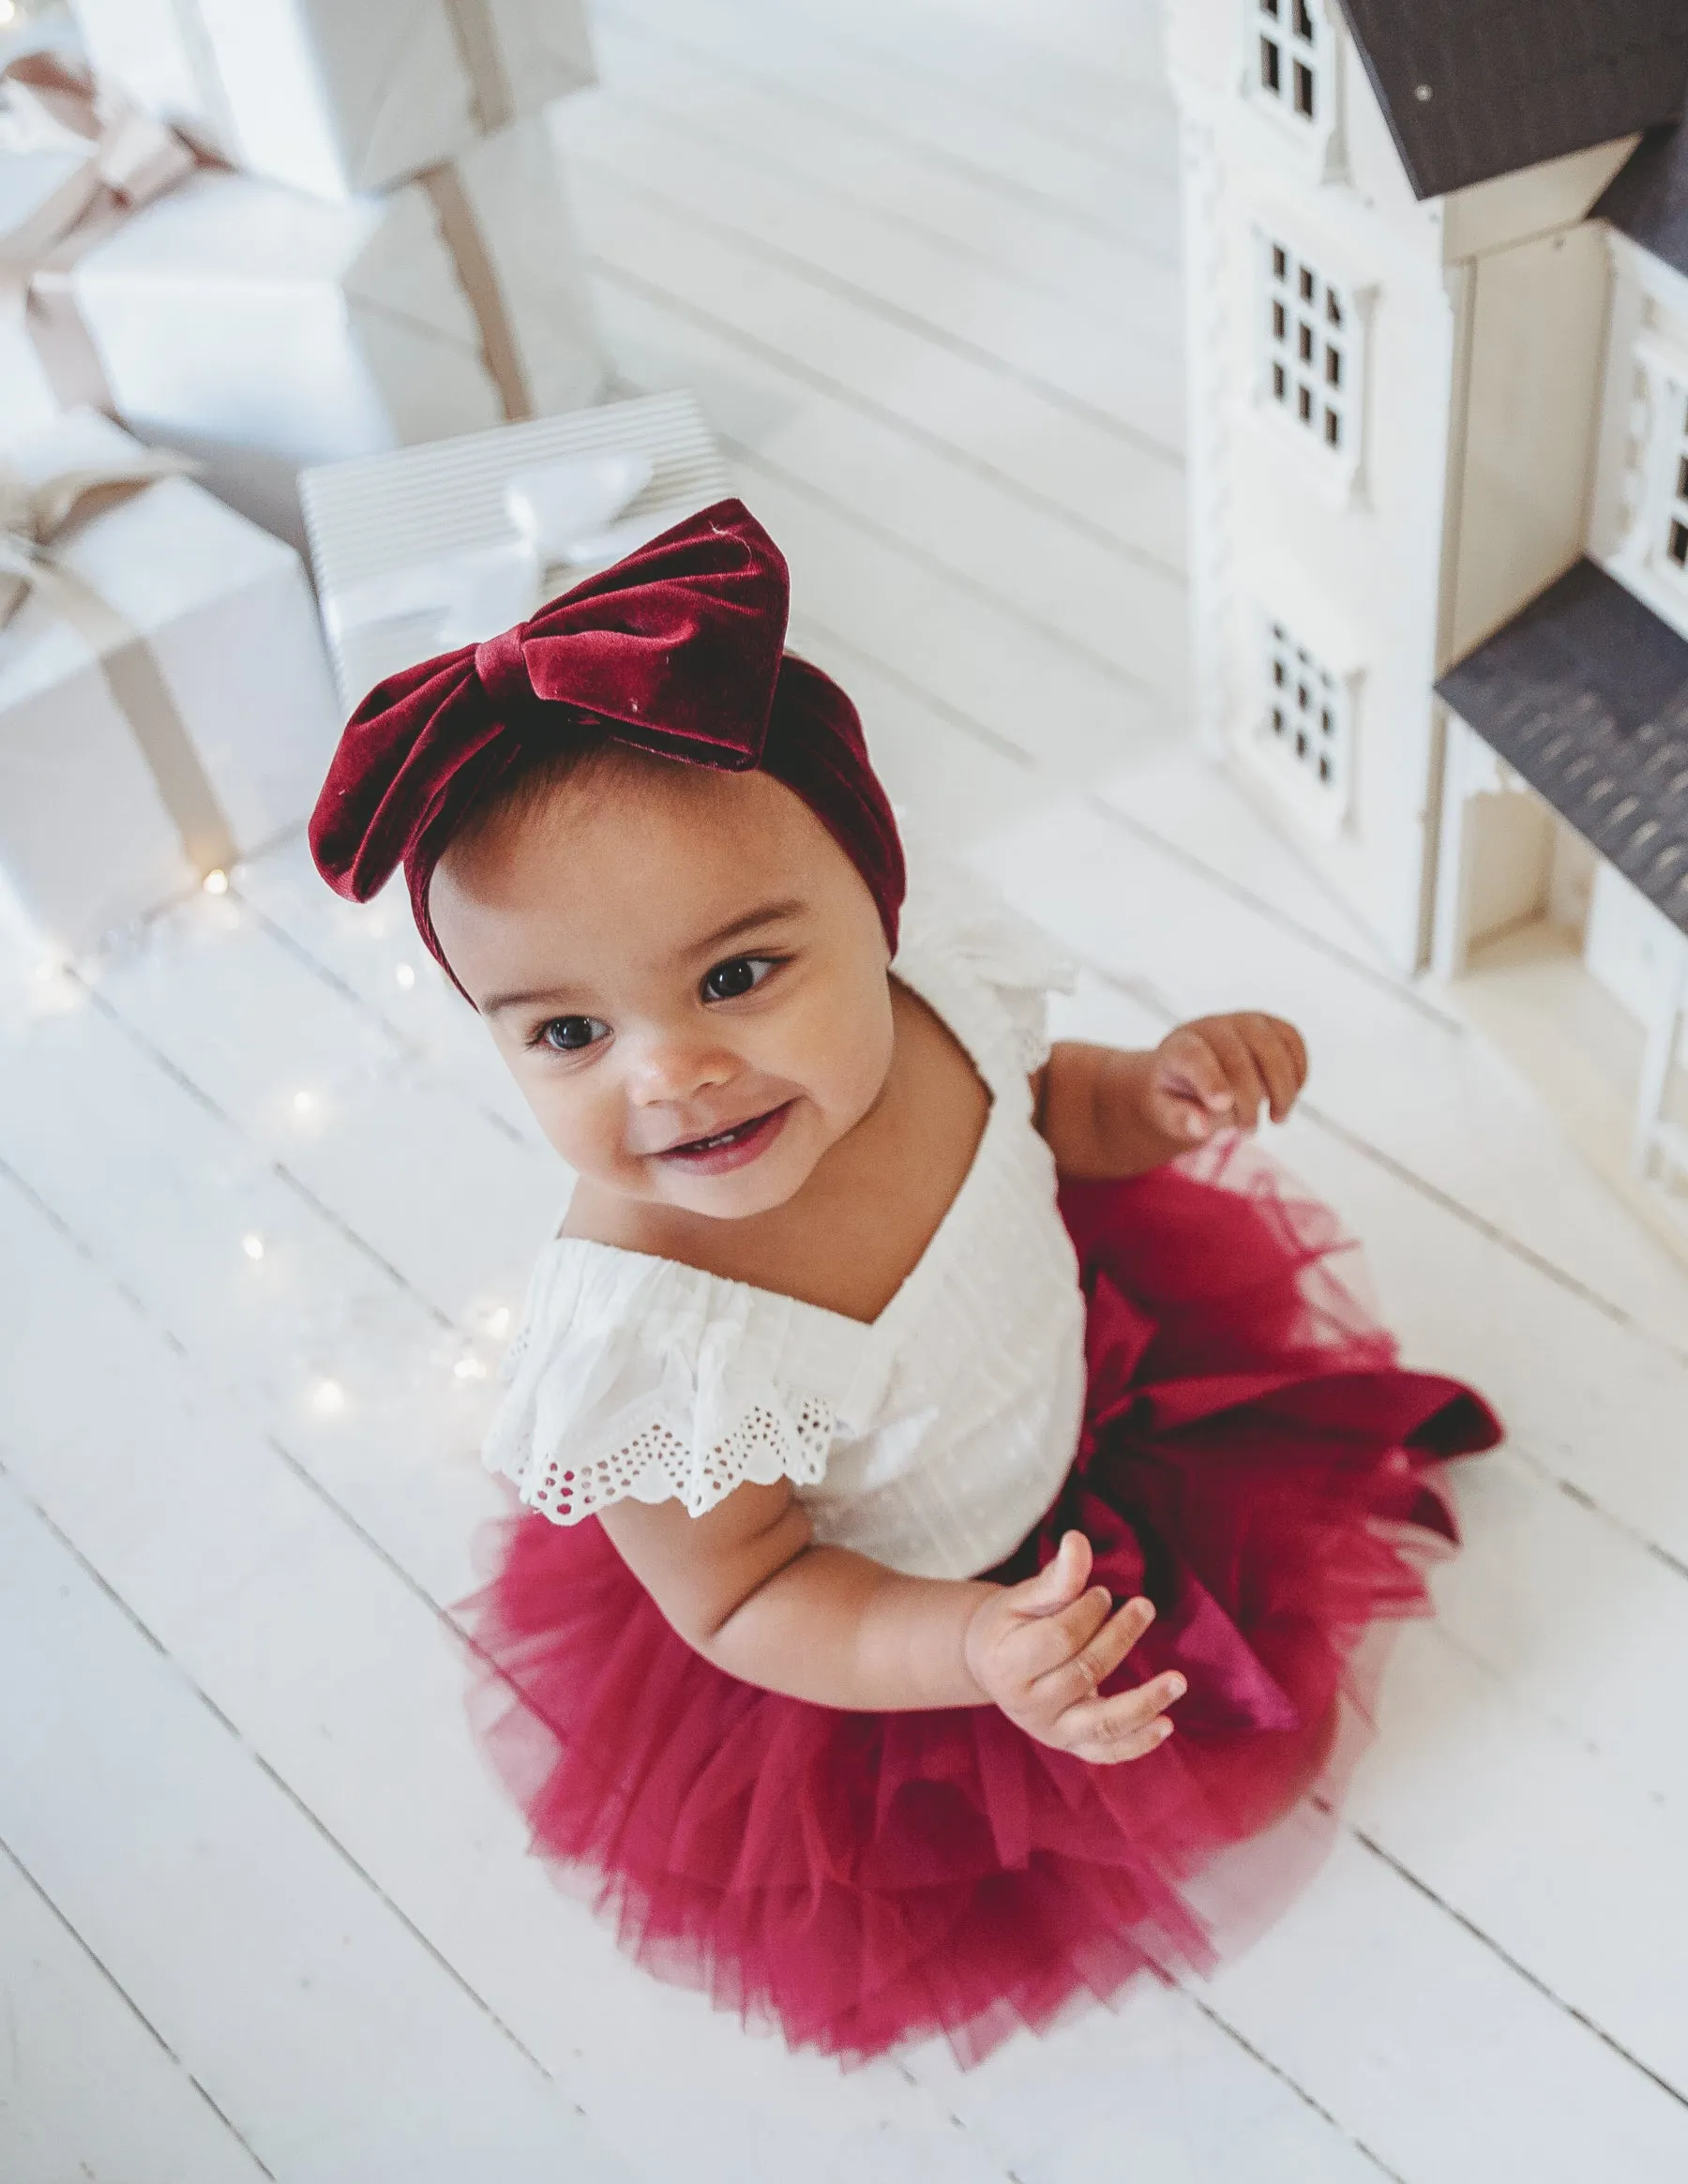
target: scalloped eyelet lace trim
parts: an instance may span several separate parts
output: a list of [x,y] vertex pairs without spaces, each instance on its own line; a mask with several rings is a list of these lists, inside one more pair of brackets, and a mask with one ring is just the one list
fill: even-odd
[[759,1402],[747,1408],[731,1430],[701,1451],[667,1423],[656,1420],[611,1449],[575,1457],[559,1451],[542,1458],[536,1452],[516,1453],[508,1468],[519,1479],[523,1501],[556,1523],[572,1524],[620,1499],[632,1499],[650,1503],[678,1499],[693,1517],[705,1514],[742,1483],[771,1484],[783,1477],[801,1486],[821,1482],[836,1426],[832,1407],[817,1397],[803,1397],[787,1408]]

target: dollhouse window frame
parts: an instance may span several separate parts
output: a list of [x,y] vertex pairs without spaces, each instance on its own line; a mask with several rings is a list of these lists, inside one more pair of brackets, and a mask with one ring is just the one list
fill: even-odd
[[1240,50],[1239,86],[1243,104],[1269,123],[1281,143],[1297,159],[1309,178],[1319,183],[1340,179],[1346,173],[1342,106],[1344,29],[1331,0],[1235,0]]
[[[1355,808],[1363,675],[1360,670],[1330,662],[1292,610],[1258,597],[1251,606],[1253,675],[1241,740],[1245,760],[1288,812],[1318,838],[1333,841],[1349,829]],[[1329,761],[1330,776],[1321,782],[1318,766],[1307,761],[1314,755]],[[1307,749],[1296,747],[1302,735],[1311,739]],[[1334,716],[1327,730],[1319,720],[1323,715]]]
[[1614,567],[1644,601],[1688,636],[1688,351],[1650,329],[1637,336],[1631,354],[1632,400],[1635,414],[1627,463],[1627,518],[1623,536],[1613,558]]
[[[1378,283],[1353,279],[1342,255],[1319,239],[1309,242],[1302,223],[1276,215],[1269,204],[1253,224],[1252,410],[1277,444],[1290,447],[1323,497],[1339,507],[1356,504],[1364,493],[1370,327]],[[1339,358],[1340,379],[1330,379],[1332,353]],[[1334,438],[1328,423],[1334,414],[1340,423]]]

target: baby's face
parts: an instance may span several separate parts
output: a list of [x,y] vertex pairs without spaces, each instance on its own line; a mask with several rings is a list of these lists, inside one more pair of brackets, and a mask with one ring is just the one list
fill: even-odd
[[877,1101],[890,1069],[893,1032],[885,940],[872,898],[855,868],[800,799],[771,777],[610,757],[552,790],[536,807],[502,814],[447,852],[432,879],[429,910],[448,961],[481,1013],[550,1141],[577,1173],[625,1196],[717,1218],[741,1218],[781,1206]]

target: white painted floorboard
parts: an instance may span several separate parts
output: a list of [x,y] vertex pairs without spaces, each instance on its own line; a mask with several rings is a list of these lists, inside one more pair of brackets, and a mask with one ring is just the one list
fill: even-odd
[[928,839],[972,859],[1087,967],[1061,1018],[1073,1034],[1150,1041],[1177,1015],[1253,1001],[1297,1016],[1313,1038],[1316,1076],[1282,1154],[1360,1233],[1410,1362],[1469,1375],[1508,1416],[1510,1447],[1461,1470],[1466,1553],[1438,1574],[1439,1620],[1405,1634],[1336,1851],[1293,1912],[1209,1987],[1149,1992],[961,2074],[940,2048],[843,2074],[647,1981],[524,1854],[521,1825],[473,1747],[461,1703],[470,1667],[451,1611],[477,1583],[476,1533],[505,1506],[474,1453],[499,1338],[564,1182],[461,1005],[426,962],[397,897],[356,912],[326,896],[295,839],[62,981],[0,971],[0,2177],[22,2184],[508,2178],[825,2184],[1672,2184],[1688,2173],[1688,1279],[1602,1190],[1494,1053],[1388,967],[1254,810],[1184,749],[1175,147],[1145,0],[601,0],[605,86],[560,112],[610,353],[627,387],[695,384],[747,495],[792,559],[795,641],[856,695],[885,776]]

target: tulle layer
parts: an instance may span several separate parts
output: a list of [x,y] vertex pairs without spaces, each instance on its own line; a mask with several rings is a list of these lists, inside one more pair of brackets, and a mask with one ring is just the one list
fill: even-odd
[[1190,1682],[1168,1743],[1137,1763],[1096,1769],[1033,1743],[990,1707],[879,1716],[833,1710],[761,1691],[715,1669],[674,1635],[592,1519],[566,1530],[527,1513],[487,1542],[490,1581],[463,1609],[490,1665],[473,1704],[483,1740],[562,1881],[596,1903],[638,1961],[804,2044],[855,2060],[937,2032],[972,2062],[1020,2025],[1042,2029],[1076,2004],[1112,1997],[1137,1974],[1199,1969],[1274,1914],[1315,1862],[1364,1733],[1382,1630],[1426,1608],[1424,1564],[1458,1538],[1437,1472],[1444,1459],[1493,1445],[1500,1428],[1482,1400],[1454,1381],[1403,1371],[1355,1287],[1352,1245],[1253,1150],[1237,1142],[1128,1182],[1070,1186],[1062,1195],[1089,1300],[1090,1396],[1080,1448],[1062,1496],[999,1575],[1029,1575],[1073,1526],[1085,1530],[1115,1598],[1146,1590],[1160,1612],[1115,1679],[1121,1688],[1176,1664]]

